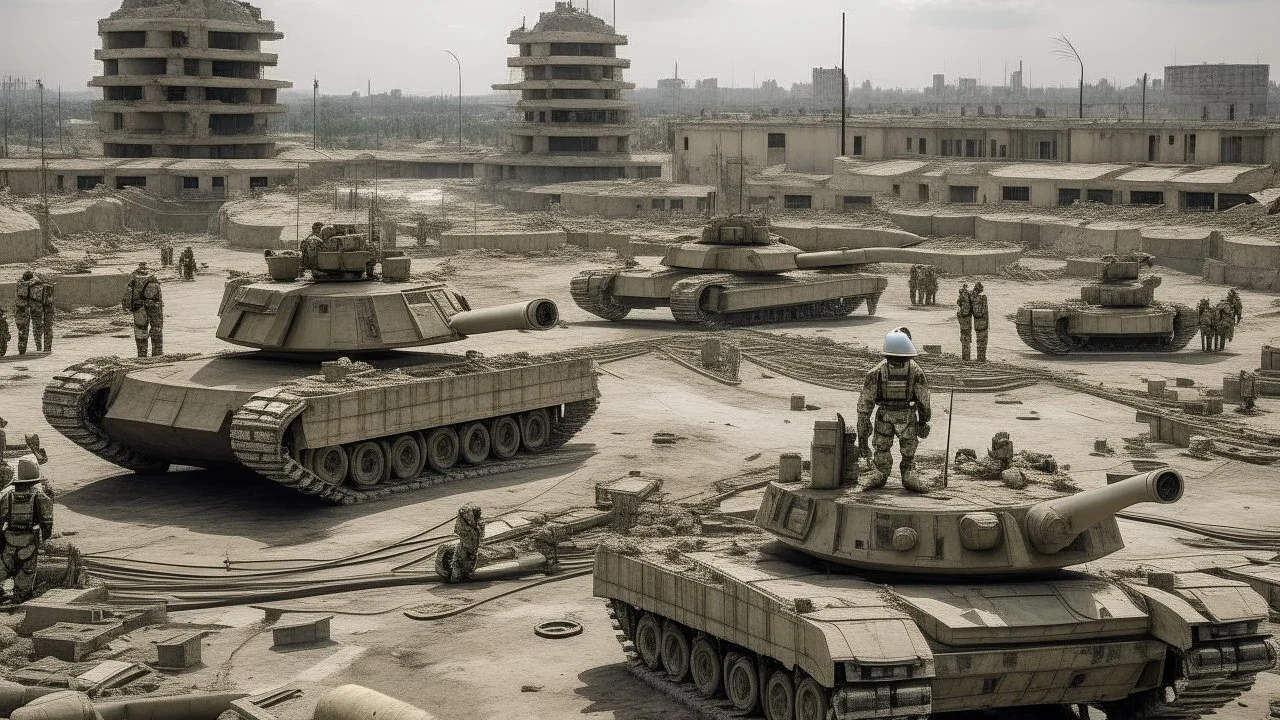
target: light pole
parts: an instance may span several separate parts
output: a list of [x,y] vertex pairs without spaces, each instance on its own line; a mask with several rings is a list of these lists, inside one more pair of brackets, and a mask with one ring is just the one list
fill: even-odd
[[319,86],[318,77],[313,80],[313,150],[316,150],[318,146],[318,126],[317,122],[318,118],[318,92]]
[[45,135],[44,108],[44,86],[42,80],[37,79],[36,83],[39,91],[40,154],[40,180],[42,216],[41,221],[42,251],[49,251],[49,220],[47,196],[47,165]]
[[460,153],[463,146],[463,117],[462,94],[462,73],[460,60],[456,54],[446,49],[442,51],[450,55],[455,61],[457,65],[458,77],[458,115],[459,119],[458,140],[458,146]]

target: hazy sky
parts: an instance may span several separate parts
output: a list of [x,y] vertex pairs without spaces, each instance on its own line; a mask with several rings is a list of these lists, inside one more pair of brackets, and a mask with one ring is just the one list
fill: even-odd
[[[622,52],[634,61],[629,79],[644,87],[670,75],[678,57],[681,78],[719,77],[721,87],[744,87],[772,78],[784,85],[808,80],[811,67],[839,65],[840,11],[848,12],[848,74],[854,84],[869,79],[878,86],[919,88],[930,84],[931,73],[980,77],[983,83],[999,84],[1002,74],[1023,59],[1030,85],[1074,85],[1077,69],[1050,55],[1052,34],[1067,33],[1084,56],[1088,80],[1104,77],[1126,84],[1145,71],[1159,78],[1166,63],[1278,62],[1275,33],[1280,24],[1280,0],[824,0],[617,0],[617,27],[631,42]],[[506,35],[526,17],[531,25],[554,0],[257,0],[257,4],[287,37],[268,46],[282,58],[272,77],[293,80],[297,91],[307,92],[313,74],[319,77],[324,94],[364,92],[367,77],[377,91],[396,87],[415,94],[455,93],[457,73],[445,47],[462,58],[464,95],[484,93],[490,84],[508,80]],[[82,90],[88,78],[102,71],[92,52],[99,45],[95,21],[119,6],[118,0],[0,0],[0,75],[42,76],[48,86]],[[611,21],[612,0],[594,0],[591,12]]]

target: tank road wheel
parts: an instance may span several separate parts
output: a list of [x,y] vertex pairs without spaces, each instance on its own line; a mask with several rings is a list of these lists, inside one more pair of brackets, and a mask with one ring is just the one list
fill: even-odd
[[552,429],[550,416],[546,409],[539,409],[524,413],[521,417],[521,434],[523,447],[530,452],[538,452],[546,447],[550,439]]
[[491,446],[491,452],[495,458],[505,460],[512,458],[519,452],[521,445],[521,431],[519,423],[512,416],[502,416],[492,421],[489,431]]
[[375,441],[366,441],[353,446],[349,454],[350,460],[349,474],[353,482],[360,487],[373,487],[381,482],[387,468],[387,462],[381,446]]
[[685,631],[679,624],[666,619],[663,624],[661,652],[662,664],[669,678],[676,682],[681,682],[688,676],[690,669],[690,646],[688,637]]
[[795,720],[795,687],[789,673],[781,669],[775,669],[769,676],[764,689],[763,697],[766,720]]
[[827,690],[810,677],[805,677],[796,689],[794,709],[795,720],[823,720],[827,718],[830,707],[829,694]]
[[399,435],[390,443],[387,455],[393,477],[400,480],[407,480],[415,478],[422,472],[425,462],[423,450],[417,439],[411,435]]
[[489,430],[482,422],[465,424],[459,433],[462,459],[468,464],[475,465],[484,462],[489,456],[491,444]]
[[725,693],[734,708],[749,715],[755,711],[760,697],[757,669],[753,658],[733,653],[726,654],[724,680]]
[[328,485],[336,486],[340,485],[346,480],[349,467],[349,461],[347,452],[342,446],[330,446],[321,448],[306,450],[306,465],[316,476]]
[[426,451],[428,466],[437,471],[445,471],[455,466],[459,458],[460,452],[460,443],[457,433],[450,427],[432,429],[426,436]]
[[656,671],[661,666],[662,660],[662,630],[658,618],[647,612],[636,625],[634,643],[637,653],[648,668]]
[[707,636],[703,635],[694,640],[690,653],[690,672],[693,683],[702,695],[709,697],[714,697],[720,692],[723,669],[721,655],[713,642]]

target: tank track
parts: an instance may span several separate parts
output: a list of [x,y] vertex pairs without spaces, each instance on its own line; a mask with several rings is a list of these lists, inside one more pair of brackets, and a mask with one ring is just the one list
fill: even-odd
[[570,282],[570,293],[575,303],[582,309],[592,314],[607,320],[616,321],[624,319],[630,312],[631,308],[613,301],[611,296],[602,292],[592,292],[589,287],[592,280],[598,278],[607,277],[611,279],[618,274],[614,271],[584,271],[575,276]]
[[673,316],[678,322],[700,326],[708,329],[840,317],[853,313],[865,299],[869,315],[875,314],[881,294],[834,299],[815,303],[774,307],[735,313],[722,313],[705,310],[700,303],[702,293],[709,287],[717,285],[745,284],[741,277],[730,274],[711,274],[692,277],[677,281],[672,287],[670,295],[670,308]]
[[109,391],[121,377],[129,372],[162,362],[170,361],[175,358],[139,359],[125,359],[113,357],[100,357],[74,365],[55,375],[52,382],[46,386],[42,399],[42,411],[48,423],[61,434],[84,449],[111,463],[137,473],[157,473],[166,471],[170,463],[156,459],[129,447],[112,438],[101,426],[100,422],[106,410],[105,404],[97,401],[100,392]]
[[[415,479],[387,481],[367,491],[344,485],[333,485],[321,479],[291,455],[286,444],[288,432],[293,421],[306,409],[307,399],[280,387],[257,393],[232,416],[230,432],[232,450],[242,465],[269,479],[302,494],[309,495],[333,504],[352,505],[384,498],[396,494],[440,484],[442,475],[428,470]],[[560,420],[556,422],[544,452],[560,447],[584,427],[598,407],[598,398],[568,403]],[[503,463],[491,460],[475,468],[496,467],[499,471],[507,469]]]
[[1018,334],[1025,344],[1042,353],[1060,355],[1077,351],[1098,352],[1176,352],[1186,347],[1199,331],[1198,319],[1194,310],[1188,306],[1180,304],[1170,304],[1166,306],[1175,312],[1173,337],[1169,339],[1149,338],[1073,338],[1058,332],[1056,327],[1052,329],[1037,327],[1016,323]]
[[[1191,720],[1210,714],[1232,702],[1252,687],[1258,672],[1271,668],[1271,661],[1250,661],[1250,656],[1260,653],[1263,658],[1272,657],[1264,639],[1252,638],[1241,640],[1221,640],[1195,644],[1187,653],[1180,655],[1179,675],[1175,681],[1174,700],[1167,700],[1163,686],[1115,703],[1103,703],[1099,706],[1107,715],[1138,720]],[[1225,662],[1236,668],[1227,672],[1222,671]]]

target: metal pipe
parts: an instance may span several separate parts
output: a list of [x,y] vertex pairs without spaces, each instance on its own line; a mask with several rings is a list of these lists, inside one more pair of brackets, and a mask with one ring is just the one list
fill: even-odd
[[548,299],[539,299],[530,301],[461,312],[448,319],[452,329],[462,335],[468,335],[511,330],[549,330],[559,322],[558,308],[554,302]]
[[10,713],[11,720],[215,720],[224,712],[231,709],[231,702],[247,696],[245,693],[203,694],[140,698],[116,702],[93,704],[85,693],[74,691],[58,691],[35,699]]
[[368,688],[356,685],[345,685],[334,689],[321,698],[314,711],[313,720],[366,720],[370,718],[381,720],[435,720],[434,716],[418,708]]
[[798,268],[811,268],[832,267],[865,264],[869,262],[865,249],[844,249],[838,250],[800,253],[794,258]]
[[58,688],[25,686],[14,682],[0,680],[0,717],[8,717],[16,710],[40,697],[58,692]]
[[1141,502],[1173,503],[1181,498],[1184,488],[1184,477],[1174,468],[1165,467],[1115,483],[1069,496],[1041,502],[1029,508],[1025,519],[1028,537],[1035,549],[1043,554],[1054,554],[1066,548],[1083,532],[1130,506]]

